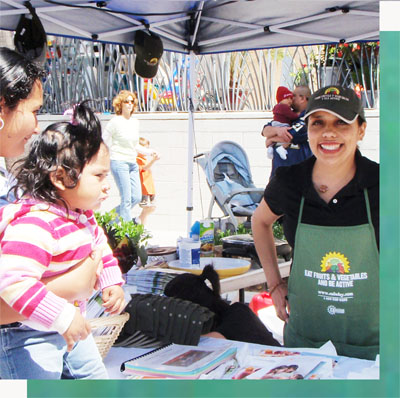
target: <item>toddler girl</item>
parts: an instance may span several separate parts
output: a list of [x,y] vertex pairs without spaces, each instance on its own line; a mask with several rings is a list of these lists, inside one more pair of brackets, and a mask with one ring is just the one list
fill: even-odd
[[[149,214],[155,211],[155,191],[154,182],[151,169],[152,165],[161,158],[157,152],[152,152],[151,157],[140,153],[139,152],[136,161],[139,166],[139,170],[141,183],[142,195],[142,200],[139,204],[142,209],[141,213],[137,219],[137,222],[144,225],[146,221]],[[143,137],[139,137],[139,144],[143,147],[150,148],[150,144],[149,140]]]
[[[90,325],[84,318],[86,296],[74,303],[62,298],[47,290],[40,278],[55,276],[65,272],[86,257],[96,248],[102,249],[103,269],[98,272],[98,285],[102,291],[104,306],[107,312],[114,314],[120,313],[125,305],[121,272],[101,228],[97,224],[93,213],[108,196],[109,186],[106,179],[109,172],[110,162],[108,150],[102,141],[100,122],[85,102],[74,107],[71,122],[54,123],[35,139],[26,158],[22,159],[16,175],[17,186],[13,189],[18,201],[0,209],[0,295],[10,306],[29,319],[21,324],[8,325],[0,330],[0,378],[48,379],[71,378],[107,378],[107,374],[90,331]],[[65,286],[66,293],[72,287]]]

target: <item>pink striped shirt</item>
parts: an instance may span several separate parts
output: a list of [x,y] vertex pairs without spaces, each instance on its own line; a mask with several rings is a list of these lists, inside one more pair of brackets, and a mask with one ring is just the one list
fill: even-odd
[[55,327],[55,322],[69,304],[65,299],[59,297],[47,290],[45,285],[41,281],[41,277],[48,277],[63,273],[90,255],[95,247],[103,250],[103,270],[99,279],[101,289],[114,285],[120,285],[124,284],[117,260],[113,255],[102,228],[98,226],[93,211],[79,212],[69,211],[69,215],[63,207],[38,202],[28,199],[0,208],[0,296],[14,309],[29,319],[37,322],[47,328]]

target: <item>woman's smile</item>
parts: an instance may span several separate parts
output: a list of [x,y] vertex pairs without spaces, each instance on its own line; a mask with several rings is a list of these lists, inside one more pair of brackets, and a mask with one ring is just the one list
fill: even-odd
[[327,154],[332,154],[336,153],[341,149],[342,145],[343,144],[337,143],[331,143],[333,142],[325,143],[327,142],[319,144],[319,146],[320,150]]
[[308,130],[308,136],[310,147],[312,151],[319,161],[324,161],[333,162],[342,164],[347,161],[352,162],[359,141],[363,138],[365,130],[365,125],[359,125],[357,120],[349,124],[331,113],[324,111],[318,111],[309,115]]

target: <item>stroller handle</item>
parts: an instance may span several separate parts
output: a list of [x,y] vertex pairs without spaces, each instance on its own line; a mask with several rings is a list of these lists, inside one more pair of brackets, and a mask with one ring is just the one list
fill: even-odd
[[236,190],[232,191],[230,195],[228,195],[224,202],[224,203],[228,203],[233,197],[239,194],[246,193],[246,192],[249,193],[253,192],[254,193],[260,193],[260,194],[264,193],[265,189],[263,188],[244,188],[240,190]]
[[193,160],[194,160],[205,155],[205,153],[200,153],[198,154],[193,156]]

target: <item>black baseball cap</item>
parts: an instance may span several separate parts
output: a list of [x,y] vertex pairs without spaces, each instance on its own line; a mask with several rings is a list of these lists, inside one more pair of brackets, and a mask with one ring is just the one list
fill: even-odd
[[157,74],[159,63],[163,53],[163,44],[160,37],[152,32],[149,32],[140,30],[136,32],[135,39],[135,51],[136,55],[135,66],[135,70],[138,75],[144,78],[153,78]]
[[336,85],[322,87],[312,95],[309,100],[305,115],[305,118],[318,111],[325,111],[334,115],[341,119],[347,123],[353,123],[359,115],[364,122],[366,120],[363,106],[360,99],[352,88],[346,88]]

